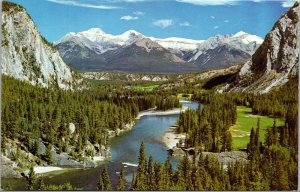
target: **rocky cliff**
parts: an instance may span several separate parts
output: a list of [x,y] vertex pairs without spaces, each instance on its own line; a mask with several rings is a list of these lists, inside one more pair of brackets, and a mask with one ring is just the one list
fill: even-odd
[[264,41],[254,54],[250,60],[244,64],[240,71],[235,83],[227,86],[230,91],[241,91],[263,93],[267,93],[272,89],[287,83],[290,77],[298,75],[299,65],[299,41],[298,37],[299,33],[299,4],[297,1],[294,6],[277,21],[270,32],[266,36]]
[[39,85],[45,87],[53,86],[65,89],[74,89],[72,88],[81,81],[77,74],[70,69],[62,60],[58,52],[51,43],[47,42],[40,34],[36,26],[24,8],[13,3],[3,2],[2,27],[2,65],[1,63],[2,74],[8,75],[20,80],[27,81],[34,85]]

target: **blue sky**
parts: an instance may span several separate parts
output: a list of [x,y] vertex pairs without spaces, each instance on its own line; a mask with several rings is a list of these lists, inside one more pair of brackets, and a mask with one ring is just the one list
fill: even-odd
[[151,36],[159,38],[174,37],[181,37],[201,40],[206,39],[217,34],[228,34],[243,31],[263,37],[270,31],[275,22],[282,14],[286,12],[293,3],[293,0],[277,1],[255,0],[249,1],[227,0],[167,0],[163,1],[153,0],[10,0],[25,7],[27,11],[32,17],[43,36],[50,41],[55,41],[69,32],[78,32],[92,28],[101,28],[104,32],[116,35],[131,29],[138,31],[147,36]]

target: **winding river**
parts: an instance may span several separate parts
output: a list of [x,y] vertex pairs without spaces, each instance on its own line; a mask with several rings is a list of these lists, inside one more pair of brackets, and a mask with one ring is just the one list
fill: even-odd
[[[164,162],[167,158],[168,154],[166,146],[162,142],[162,137],[169,127],[176,123],[180,114],[175,114],[169,115],[158,116],[160,115],[143,116],[138,120],[132,130],[117,137],[111,139],[111,146],[112,158],[109,160],[101,163],[98,167],[86,169],[71,169],[64,171],[48,173],[44,178],[44,184],[61,184],[69,182],[76,187],[85,190],[96,190],[96,186],[100,175],[100,170],[104,167],[108,168],[112,183],[116,183],[118,179],[118,172],[120,171],[122,163],[126,163],[125,173],[126,171],[126,179],[131,183],[132,174],[135,170],[138,159],[139,150],[141,141],[144,140],[147,156],[148,158],[151,153],[156,161]],[[2,179],[2,186],[5,186],[8,181],[14,190],[22,190],[26,189],[26,181],[23,179]],[[196,109],[198,107],[198,103],[192,102],[182,102],[183,105],[189,107]],[[171,163],[176,164],[179,159],[173,158]]]

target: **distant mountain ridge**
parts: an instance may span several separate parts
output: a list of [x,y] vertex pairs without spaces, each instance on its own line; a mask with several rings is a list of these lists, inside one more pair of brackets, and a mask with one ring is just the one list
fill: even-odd
[[[136,31],[130,30],[120,35],[115,35],[107,34],[98,28],[93,28],[86,31],[75,33],[73,32],[69,33],[59,40],[54,43],[59,51],[64,61],[73,67],[79,70],[119,70],[124,71],[157,72],[182,72],[211,69],[228,67],[234,64],[240,64],[248,60],[263,41],[260,37],[243,32],[227,35],[218,35],[207,40],[196,40],[172,37],[164,39],[160,39],[152,37],[147,37]],[[217,54],[218,48],[222,48],[222,54]],[[155,46],[154,50],[148,46]],[[142,44],[142,46],[132,46]]]

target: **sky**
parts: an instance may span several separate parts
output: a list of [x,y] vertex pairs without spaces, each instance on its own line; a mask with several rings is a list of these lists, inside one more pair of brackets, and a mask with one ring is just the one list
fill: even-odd
[[274,24],[293,4],[293,0],[279,0],[275,1],[259,0],[244,1],[238,0],[135,0],[10,0],[23,6],[31,16],[38,27],[41,34],[50,42],[56,41],[65,35],[70,32],[78,32],[86,30],[90,28],[100,28],[106,33],[117,35],[129,30],[135,30],[147,36],[159,38],[175,37],[179,37],[199,40],[203,40],[218,34],[233,34],[242,31],[263,37],[270,31]]

